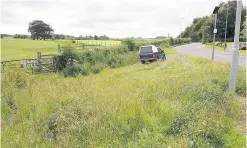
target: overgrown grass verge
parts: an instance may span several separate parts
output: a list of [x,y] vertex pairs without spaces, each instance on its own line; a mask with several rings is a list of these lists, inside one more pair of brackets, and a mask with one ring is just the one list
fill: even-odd
[[247,54],[246,50],[239,50],[239,53],[242,54]]
[[199,58],[191,57],[187,58],[183,57],[179,57],[163,62],[159,62],[147,65],[143,65],[137,64],[120,68],[112,69],[105,68],[100,75],[79,76],[75,78],[65,78],[59,74],[36,75],[29,75],[17,69],[10,71],[6,71],[2,76],[2,93],[1,97],[2,115],[2,134],[1,141],[2,147],[118,147],[235,147],[241,148],[245,146],[245,134],[240,132],[236,125],[239,118],[246,118],[240,114],[240,109],[244,105],[239,102],[237,95],[244,96],[246,88],[245,69],[239,68],[237,88],[236,94],[232,92],[227,92],[230,65],[218,63]]
[[163,50],[165,54],[177,54],[177,51],[171,48],[165,48],[161,49]]
[[[224,51],[224,48],[223,47],[215,46],[215,49],[219,51]],[[206,45],[207,48],[211,48],[212,50],[213,46],[214,45]]]
[[[224,48],[223,47],[215,46],[215,48],[216,50],[224,52]],[[243,54],[242,55],[246,54],[246,50],[239,50],[239,54]],[[207,48],[211,48],[212,50],[213,46],[214,45],[206,45]]]

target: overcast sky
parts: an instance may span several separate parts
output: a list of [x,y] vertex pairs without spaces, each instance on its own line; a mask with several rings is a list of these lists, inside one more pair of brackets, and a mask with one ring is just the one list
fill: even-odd
[[180,33],[180,24],[182,24],[182,30],[184,30],[186,26],[190,25],[195,17],[207,15],[211,14],[215,6],[219,4],[222,0],[49,0],[34,0],[30,1],[18,0],[1,0],[1,24],[3,28],[2,33],[13,34],[27,34],[28,23],[34,20],[42,20],[52,26],[56,34],[65,34],[77,36],[82,35],[105,35],[112,37],[147,37],[166,36],[169,34],[175,37]]

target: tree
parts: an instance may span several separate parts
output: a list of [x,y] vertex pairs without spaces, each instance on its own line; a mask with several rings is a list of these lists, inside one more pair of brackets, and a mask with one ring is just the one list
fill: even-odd
[[29,31],[31,34],[31,38],[39,40],[37,39],[44,39],[44,40],[52,37],[54,31],[50,25],[43,22],[44,21],[39,20],[35,20],[29,23],[28,33]]
[[[234,37],[235,28],[236,12],[236,8],[237,4],[236,1],[229,1],[228,3],[222,2],[219,4],[220,8],[217,15],[217,26],[216,24],[217,29],[216,40],[221,41],[223,41],[225,37],[225,33],[226,19],[227,7],[228,9],[228,15],[227,28],[226,33],[228,41],[233,41]],[[211,16],[199,17],[194,19],[192,24],[185,29],[181,34],[181,36],[187,38],[191,38],[193,42],[194,41],[211,42],[213,37],[214,21],[214,15],[209,15]],[[242,7],[241,21],[241,28],[239,29],[243,30],[245,28],[243,23],[246,15],[246,7]]]
[[243,24],[243,28],[240,34],[240,37],[241,39],[246,41],[246,26],[247,28],[246,23],[246,17]]
[[60,39],[64,40],[65,39],[65,35],[61,34],[55,34],[54,37],[54,39]]
[[98,40],[100,38],[96,35],[94,35],[94,40]]
[[15,38],[19,38],[24,39],[28,38],[28,35],[18,34],[16,34],[12,37]]

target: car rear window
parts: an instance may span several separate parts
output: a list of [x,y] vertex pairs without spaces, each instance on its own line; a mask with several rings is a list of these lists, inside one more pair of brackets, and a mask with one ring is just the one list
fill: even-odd
[[152,52],[152,47],[150,46],[146,46],[148,47],[141,47],[141,48],[140,52],[143,53]]

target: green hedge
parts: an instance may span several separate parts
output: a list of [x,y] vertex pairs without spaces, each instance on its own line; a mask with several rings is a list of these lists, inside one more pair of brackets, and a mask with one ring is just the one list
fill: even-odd
[[73,47],[65,47],[61,55],[55,57],[57,70],[61,72],[65,77],[74,77],[78,75],[78,74],[87,75],[91,73],[99,74],[102,69],[107,67],[111,68],[115,68],[118,67],[135,63],[138,61],[138,54],[136,51],[132,51],[125,46],[121,46],[119,47],[115,47],[114,49],[110,49],[106,50],[98,49],[86,51],[82,53],[77,52]]
[[176,38],[169,38],[171,39],[159,40],[147,40],[137,41],[136,46],[137,44],[137,48],[138,47],[146,45],[152,45],[165,47],[169,47],[183,44],[187,44],[191,42],[191,39],[189,38],[180,38],[182,39]]

